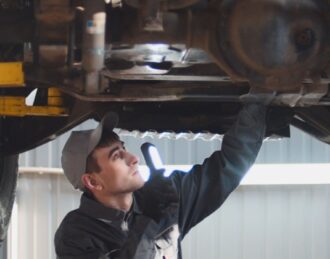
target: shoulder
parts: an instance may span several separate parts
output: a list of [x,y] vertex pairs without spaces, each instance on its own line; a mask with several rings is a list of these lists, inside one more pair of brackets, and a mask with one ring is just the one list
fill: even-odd
[[78,209],[68,213],[63,219],[58,228],[55,234],[55,241],[57,237],[62,237],[66,235],[72,231],[76,226],[80,224],[82,216]]
[[86,243],[90,242],[89,236],[86,236],[85,232],[79,227],[84,225],[83,221],[86,221],[85,216],[80,213],[79,214],[79,210],[75,210],[68,213],[64,218],[58,228],[55,234],[54,239],[55,249],[58,254],[62,254],[74,252],[79,251],[81,248],[86,247]]
[[85,227],[91,224],[92,219],[86,215],[80,212],[79,209],[77,209],[70,212],[64,217],[57,230],[55,234],[55,243],[61,241],[59,240],[72,239],[72,237],[79,238],[77,239],[83,238],[85,232]]
[[79,224],[81,221],[82,220],[86,220],[86,216],[77,209],[76,210],[70,211],[63,219],[60,226],[73,225]]

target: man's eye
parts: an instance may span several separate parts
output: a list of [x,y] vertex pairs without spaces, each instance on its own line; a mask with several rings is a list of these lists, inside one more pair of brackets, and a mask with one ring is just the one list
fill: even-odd
[[124,149],[119,152],[119,156],[122,160],[124,158],[125,150]]
[[117,152],[113,154],[112,159],[115,160],[119,158],[119,153]]
[[122,159],[124,156],[124,152],[126,151],[122,150],[120,151],[118,151],[113,154],[112,159],[114,160],[118,159]]

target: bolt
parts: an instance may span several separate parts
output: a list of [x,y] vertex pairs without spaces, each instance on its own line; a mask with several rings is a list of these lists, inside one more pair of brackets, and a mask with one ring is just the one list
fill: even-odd
[[306,29],[301,30],[295,34],[295,41],[296,47],[298,51],[303,51],[313,46],[315,41],[315,34],[313,30],[308,28],[304,28]]

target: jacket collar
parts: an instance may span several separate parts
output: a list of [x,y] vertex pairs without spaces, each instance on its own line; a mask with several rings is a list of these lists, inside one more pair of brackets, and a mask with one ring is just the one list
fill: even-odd
[[142,214],[142,213],[138,205],[133,196],[133,203],[131,209],[127,212],[126,212],[112,208],[107,207],[97,201],[90,195],[86,193],[83,193],[82,197],[81,195],[81,200],[79,210],[85,214],[86,214],[91,217],[98,219],[109,221],[122,221],[126,218],[131,214],[134,213],[138,214]]

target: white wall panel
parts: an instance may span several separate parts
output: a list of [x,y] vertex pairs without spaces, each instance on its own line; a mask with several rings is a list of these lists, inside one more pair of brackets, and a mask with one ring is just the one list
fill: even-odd
[[[54,250],[53,239],[55,231],[66,213],[75,208],[79,202],[79,193],[73,190],[63,175],[39,174],[21,174],[19,178],[16,201],[17,207],[17,215],[14,215],[11,224],[17,224],[17,233],[10,232],[9,238],[17,238],[18,245],[17,254],[17,259],[31,259],[54,258]],[[11,256],[9,256],[10,259],[16,259]]]
[[[198,259],[202,258],[215,259],[221,258],[230,259],[330,259],[330,198],[330,185],[324,184],[316,184],[314,185],[273,185],[263,186],[247,185],[241,186],[234,192],[220,209],[191,231],[185,239],[183,245],[184,258],[191,259]],[[17,224],[16,233],[15,228],[11,227],[9,232],[10,246],[8,251],[10,259],[55,259],[53,240],[55,231],[65,214],[79,205],[80,193],[72,189],[62,174],[37,174],[25,173],[20,175],[16,202],[18,207],[10,224]]]
[[329,237],[329,228],[330,224],[329,211],[330,186],[322,185],[314,186],[244,186],[239,188],[218,211],[191,231],[190,236],[184,243],[184,250],[189,258],[263,259],[321,259],[330,258]]

